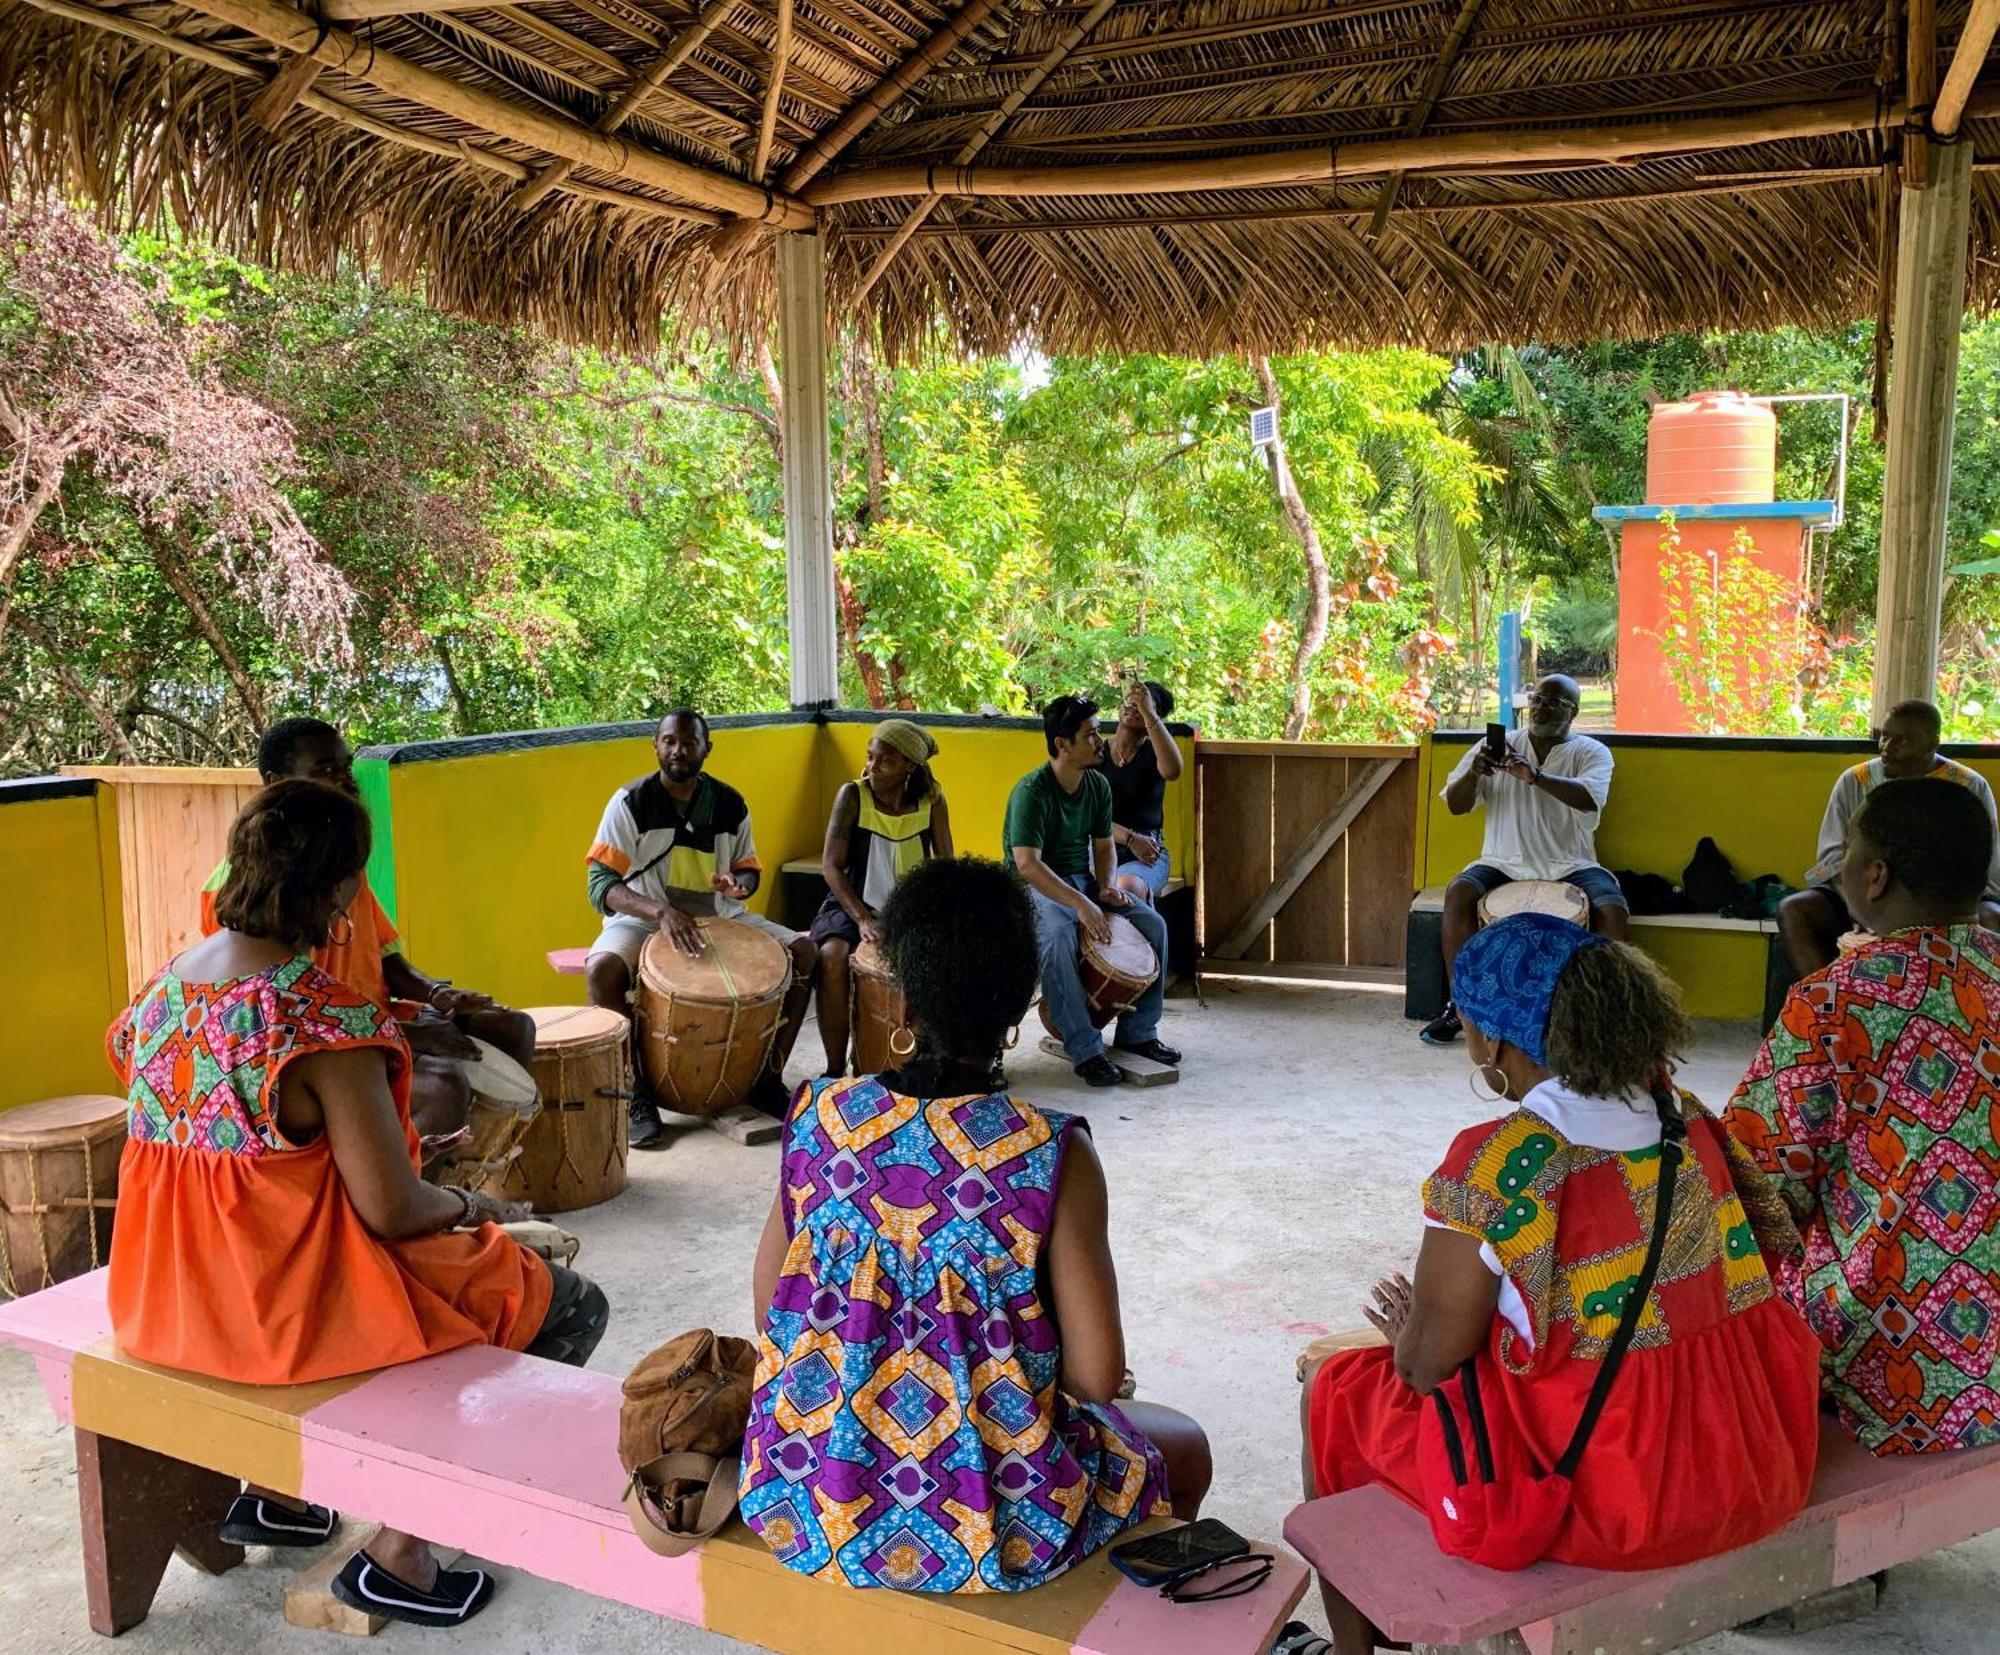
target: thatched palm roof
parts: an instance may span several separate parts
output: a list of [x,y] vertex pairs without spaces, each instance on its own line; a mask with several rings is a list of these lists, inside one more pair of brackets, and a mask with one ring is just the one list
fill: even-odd
[[[834,293],[876,315],[892,346],[923,340],[939,316],[967,347],[1208,349],[1406,342],[1444,349],[1490,338],[1568,339],[1689,327],[1839,321],[1874,311],[1885,192],[1905,113],[1903,6],[1895,0],[706,0],[0,0],[0,90],[8,162],[29,180],[87,191],[121,219],[170,217],[261,260],[310,266],[355,253],[463,312],[611,343],[649,343],[662,310],[739,321],[769,305],[768,236],[783,228],[825,228]],[[1991,302],[1999,195],[1983,173],[1975,186],[1975,302]],[[1980,83],[1962,137],[2000,161],[2000,95]],[[1965,0],[1936,6],[1941,59],[1964,22]]]

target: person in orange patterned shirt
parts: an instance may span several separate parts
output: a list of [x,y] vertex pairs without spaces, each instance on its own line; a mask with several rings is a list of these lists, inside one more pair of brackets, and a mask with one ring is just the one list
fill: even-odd
[[1823,1344],[1822,1380],[1842,1419],[1871,1451],[1881,1454],[1930,1452],[2000,1443],[2000,1148],[1994,1120],[2000,1073],[2000,935],[1976,922],[1995,840],[1988,806],[1974,791],[1951,780],[1912,778],[1875,786],[1850,827],[1840,877],[1844,902],[1875,936],[1795,987],[1726,1113],[1727,1128],[1777,1184],[1804,1233],[1805,1260],[1780,1280]]
[[[313,953],[317,966],[370,1001],[394,1013],[412,1053],[412,1114],[421,1136],[430,1141],[450,1136],[467,1122],[471,1087],[458,1060],[477,1058],[478,1050],[469,1037],[485,1040],[525,1067],[533,1061],[537,1035],[531,1015],[496,1003],[490,996],[427,976],[407,960],[396,929],[364,875],[340,927]],[[292,777],[323,781],[358,799],[351,751],[336,727],[316,718],[292,717],[273,725],[259,741],[258,768],[265,784]],[[201,924],[205,936],[216,931],[215,901],[231,870],[227,858],[215,870],[201,894]]]

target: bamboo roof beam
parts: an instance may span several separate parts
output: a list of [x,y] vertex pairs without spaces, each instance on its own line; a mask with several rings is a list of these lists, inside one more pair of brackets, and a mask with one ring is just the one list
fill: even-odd
[[787,59],[790,51],[793,20],[793,0],[776,0],[775,34],[768,81],[766,86],[751,174],[752,178],[761,181],[766,178],[776,129],[779,102],[785,77]]
[[[529,169],[520,163],[476,145],[450,142],[379,119],[315,89],[300,95],[299,107],[397,146],[519,180],[529,177]],[[70,0],[22,0],[34,9],[195,61],[241,79],[262,79],[257,68],[213,47],[160,30],[139,21]],[[719,214],[594,186],[565,183],[565,193],[621,210],[713,227],[725,222]]]
[[453,12],[492,9],[496,0],[324,0],[323,14],[329,21],[359,22],[424,13],[443,14]]
[[[1908,0],[1905,22],[1906,69],[1904,94],[1908,115],[1923,123],[1930,119],[1937,94],[1936,0]],[[1919,190],[1929,183],[1929,140],[1924,130],[1905,131],[1903,146],[1903,176],[1906,187]]]
[[810,228],[815,222],[814,211],[803,202],[594,131],[570,119],[547,113],[452,79],[363,40],[339,25],[322,24],[278,0],[190,0],[191,8],[382,90],[502,137],[614,176],[625,177],[721,212],[790,229]]
[[[630,87],[609,107],[596,123],[597,131],[607,135],[615,133],[709,33],[724,12],[731,8],[737,0],[711,0],[682,31],[668,48],[636,75]],[[576,164],[573,160],[558,160],[538,170],[512,196],[512,205],[519,211],[529,211],[572,174]]]
[[275,132],[284,119],[311,88],[325,67],[312,58],[295,57],[282,64],[253,102],[249,111],[250,121],[269,132]]
[[[1421,136],[1447,84],[1461,52],[1475,24],[1484,0],[1462,0],[1459,12],[1437,56],[1406,122],[1406,134],[1411,137]],[[1386,223],[1399,193],[1404,175],[1399,172],[1390,175],[1383,185],[1369,230],[1370,237],[1378,235]]]
[[1989,55],[2000,21],[2000,0],[1973,0],[1957,41],[1951,62],[1932,111],[1931,129],[1941,139],[1957,135],[1974,84]]
[[[801,197],[816,208],[900,196],[956,195],[1031,198],[1188,193],[1334,183],[1402,171],[1461,175],[1518,166],[1593,165],[1867,131],[1901,124],[1903,113],[1867,96],[1694,118],[1337,143],[1233,157],[1042,167],[953,168],[909,163],[859,168],[810,184]],[[1968,117],[2000,107],[2000,91],[1988,90],[1968,100]]]
[[[1048,79],[1077,46],[1084,42],[1119,0],[1096,0],[1088,12],[1064,33],[1027,78],[995,108],[955,155],[954,166],[968,165],[1014,116],[1022,104]],[[933,196],[918,204],[874,259],[849,301],[858,306],[867,296],[915,232],[928,220],[941,198]]]

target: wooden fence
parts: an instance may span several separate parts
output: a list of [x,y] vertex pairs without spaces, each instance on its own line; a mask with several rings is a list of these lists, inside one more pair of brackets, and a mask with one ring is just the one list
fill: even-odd
[[261,786],[257,772],[251,769],[110,766],[65,768],[64,774],[91,778],[110,787],[116,798],[127,972],[133,994],[167,961],[199,936],[199,892],[226,851],[229,828],[242,806]]
[[1204,971],[1399,979],[1404,962],[1406,914],[1413,890],[1418,749],[1413,746],[1218,741],[1197,744],[1200,892],[1198,909]]

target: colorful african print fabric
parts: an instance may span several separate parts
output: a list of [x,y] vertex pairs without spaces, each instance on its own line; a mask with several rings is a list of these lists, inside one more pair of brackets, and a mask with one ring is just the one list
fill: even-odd
[[1797,985],[1732,1102],[1727,1127],[1774,1180],[1805,1233],[1804,1264],[1780,1283],[1822,1340],[1827,1389],[1848,1424],[1875,1453],[1911,1453],[2000,1443],[2000,956],[2000,936],[1977,926],[1908,930],[1872,941]]
[[[1817,1344],[1796,1313],[1774,1293],[1765,1258],[1798,1247],[1797,1232],[1765,1181],[1695,1100],[1682,1095],[1689,1155],[1678,1177],[1663,1257],[1626,1359],[1573,1482],[1572,1501],[1548,1557],[1589,1568],[1672,1567],[1755,1541],[1791,1520],[1806,1501],[1818,1447]],[[1428,1221],[1479,1240],[1484,1261],[1505,1278],[1490,1341],[1475,1357],[1484,1408],[1538,1465],[1553,1465],[1572,1436],[1646,1254],[1661,1163],[1656,1121],[1626,1149],[1593,1148],[1535,1110],[1533,1093],[1524,1108],[1461,1133],[1423,1190]],[[1339,1351],[1316,1374],[1309,1403],[1311,1455],[1322,1495],[1376,1483],[1421,1506],[1417,1441],[1429,1404],[1397,1375],[1389,1347]],[[1586,1099],[1615,1121],[1622,1103]]]
[[1115,1407],[1078,1403],[1060,1392],[1061,1351],[1037,1275],[1065,1147],[1082,1122],[1000,1094],[921,1099],[898,1094],[867,1077],[816,1082],[801,1091],[786,1130],[782,1178],[790,1245],[759,1346],[757,1382],[746,1439],[741,1511],[778,1558],[794,1571],[856,1586],[946,1593],[1026,1590],[1050,1580],[1166,1505],[1161,1458]]

